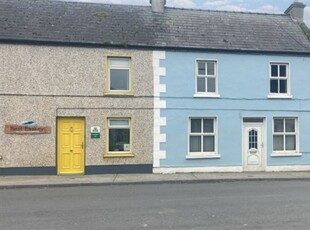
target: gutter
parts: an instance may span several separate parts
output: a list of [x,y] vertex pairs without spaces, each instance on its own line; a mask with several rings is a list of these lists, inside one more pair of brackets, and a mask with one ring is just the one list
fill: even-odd
[[[246,49],[212,48],[188,47],[169,46],[153,45],[146,45],[114,44],[107,44],[92,42],[84,42],[72,41],[74,42],[66,41],[68,42],[60,41],[37,40],[17,39],[0,39],[0,44],[28,45],[47,46],[75,47],[96,48],[109,48],[132,49],[157,50],[169,50],[178,51],[176,50],[185,51],[196,51],[194,52],[203,51],[215,52],[226,53],[249,53],[258,54],[256,53],[263,54],[286,54],[293,55],[310,56],[310,46],[308,51],[297,51],[283,50],[285,51],[277,50],[260,50]],[[307,34],[309,30],[307,27]]]

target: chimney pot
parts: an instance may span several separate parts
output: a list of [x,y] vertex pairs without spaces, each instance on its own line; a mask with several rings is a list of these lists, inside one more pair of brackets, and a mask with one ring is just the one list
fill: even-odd
[[165,6],[166,2],[166,0],[150,0],[150,2],[152,6],[152,11],[155,12],[163,13],[164,11]]

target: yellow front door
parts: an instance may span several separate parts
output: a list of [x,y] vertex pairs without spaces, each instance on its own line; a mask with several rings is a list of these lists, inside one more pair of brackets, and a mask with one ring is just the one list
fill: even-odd
[[58,140],[57,147],[57,162],[58,174],[84,174],[85,163],[84,156],[84,128],[85,122],[83,118],[59,118],[57,122],[58,129],[57,142]]

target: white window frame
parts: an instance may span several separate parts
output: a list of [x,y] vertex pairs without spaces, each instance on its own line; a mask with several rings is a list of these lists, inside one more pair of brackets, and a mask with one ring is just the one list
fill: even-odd
[[[294,116],[294,117],[287,116],[285,117],[273,117],[272,126],[272,152],[271,156],[277,157],[278,156],[299,156],[303,155],[299,152],[299,124],[298,117]],[[296,147],[296,149],[294,150],[288,150],[284,149],[286,148],[285,136],[288,135],[295,135]],[[282,151],[278,150],[274,150],[274,142],[273,140],[275,135],[279,135],[284,136],[283,140],[283,144],[284,150]],[[286,132],[285,127],[285,120],[288,119],[294,119],[295,123],[295,132]],[[283,119],[283,124],[284,128],[283,132],[275,132],[275,120],[278,119]]]
[[[129,117],[108,117],[107,120],[107,132],[106,130],[107,135],[106,140],[107,140],[106,144],[107,148],[106,153],[103,155],[106,157],[131,157],[133,156],[132,149],[132,119]],[[129,129],[129,149],[125,151],[111,151],[109,150],[110,146],[109,147],[110,139],[110,129]],[[111,125],[111,120],[126,120],[128,121],[128,125]]]
[[[132,70],[131,72],[132,64],[132,58],[128,56],[108,56],[107,59],[107,90],[108,94],[122,94],[120,95],[127,94],[132,94]],[[128,77],[129,75],[128,84],[128,90],[115,90],[111,89],[111,69],[128,70]],[[113,60],[114,59],[127,59],[129,62],[129,66],[113,65],[111,65],[111,60]]]
[[[269,93],[268,98],[292,98],[291,92],[290,69],[290,63],[288,62],[270,62],[269,65]],[[278,80],[278,93],[275,93],[271,92],[271,80]],[[287,86],[287,92],[285,93],[280,93],[280,80],[286,80]],[[280,67],[281,65],[285,65],[286,67],[286,72],[287,76],[285,77],[280,77]],[[272,74],[272,65],[277,65],[278,67],[278,75],[277,77],[273,77]]]
[[[220,158],[220,156],[218,153],[218,118],[215,116],[202,116],[196,117],[191,116],[188,120],[188,152],[186,158],[187,159],[194,159],[213,158]],[[201,133],[191,133],[191,120],[193,119],[200,119],[203,121],[203,119],[213,119],[213,129],[214,127],[213,133],[204,133],[203,130],[203,123],[202,121],[201,124]],[[214,152],[203,152],[203,136],[214,136]],[[192,136],[200,136],[201,138],[201,152],[190,152],[190,137]]]
[[[218,62],[217,60],[207,59],[196,59],[195,64],[195,92],[194,97],[220,97],[219,93],[218,92]],[[215,80],[215,92],[207,92],[208,88],[207,79],[210,78],[214,78]],[[198,92],[198,88],[197,86],[198,82],[198,78],[205,78],[205,92]],[[206,71],[205,75],[199,75],[198,64],[200,62],[205,62],[205,66]],[[214,75],[208,75],[207,70],[207,63],[210,62],[214,63]]]

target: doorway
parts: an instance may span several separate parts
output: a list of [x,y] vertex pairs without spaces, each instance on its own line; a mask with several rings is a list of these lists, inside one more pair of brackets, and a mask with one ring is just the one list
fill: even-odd
[[255,122],[250,122],[250,120],[247,120],[247,122],[243,121],[243,170],[246,171],[265,171],[265,157],[266,159],[265,152],[265,146],[264,129],[264,125],[263,118],[261,122],[257,122],[258,120],[259,119],[252,120]]
[[84,174],[85,168],[85,151],[84,147],[85,139],[85,118],[58,118],[57,121],[57,174]]

